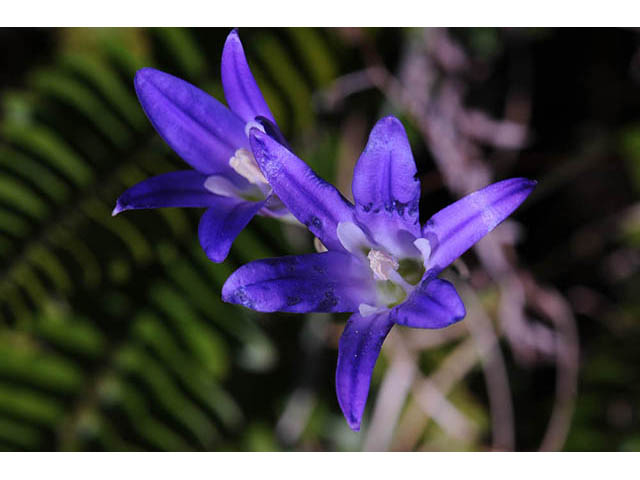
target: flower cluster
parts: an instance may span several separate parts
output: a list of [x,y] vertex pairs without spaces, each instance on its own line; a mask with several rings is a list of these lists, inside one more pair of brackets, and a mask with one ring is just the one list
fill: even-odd
[[433,215],[423,226],[419,221],[420,182],[406,132],[399,120],[390,116],[378,120],[355,167],[352,186],[354,205],[319,176],[286,145],[249,69],[237,32],[231,31],[222,55],[222,83],[230,110],[194,86],[168,74],[146,68],[136,74],[136,90],[144,110],[159,134],[194,170],[169,173],[146,180],[126,191],[118,200],[114,214],[127,209],[175,206],[207,207],[199,226],[200,243],[211,260],[223,261],[235,237],[256,213],[287,220],[295,218],[316,236],[321,252],[253,261],[239,268],[228,278],[222,289],[222,300],[262,312],[352,312],[339,343],[336,382],[338,402],[351,429],[359,430],[369,388],[371,376],[384,339],[394,325],[433,329],[449,326],[465,317],[465,306],[451,283],[437,277],[448,266],[507,217],[529,196],[537,182],[523,178],[514,178],[495,183],[470,194]]
[[221,64],[222,85],[229,108],[193,85],[169,74],[150,68],[138,70],[134,81],[136,92],[143,109],[155,129],[171,148],[194,169],[167,173],[148,179],[133,186],[118,198],[113,216],[125,210],[166,207],[202,207],[207,208],[199,223],[198,234],[202,248],[213,262],[220,262],[225,259],[235,238],[256,214],[284,219],[291,217],[271,189],[256,163],[249,142],[249,129],[254,128],[267,132],[284,143],[282,136],[249,68],[238,34],[234,29],[228,36],[224,46]]

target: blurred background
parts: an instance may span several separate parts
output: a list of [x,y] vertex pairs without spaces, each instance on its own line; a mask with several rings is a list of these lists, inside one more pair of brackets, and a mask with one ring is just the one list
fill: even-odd
[[349,197],[352,168],[376,119],[392,113],[403,121],[410,137],[422,184],[421,221],[460,196],[512,175],[538,179],[538,188],[517,212],[446,272],[467,304],[467,319],[442,331],[393,328],[377,364],[361,433],[348,430],[333,390],[337,343],[347,315],[261,314],[220,302],[220,286],[233,270],[251,259],[312,251],[312,237],[304,230],[259,217],[237,239],[225,264],[211,264],[201,250],[196,236],[199,209],[136,210],[111,218],[114,201],[126,188],[154,174],[188,167],[155,134],[136,100],[132,81],[136,69],[149,65],[185,79],[223,101],[219,78],[220,56],[228,29],[170,29],[0,29],[0,179],[0,449],[9,450],[640,450],[640,31],[603,29],[239,29],[251,67],[280,126],[296,153]]

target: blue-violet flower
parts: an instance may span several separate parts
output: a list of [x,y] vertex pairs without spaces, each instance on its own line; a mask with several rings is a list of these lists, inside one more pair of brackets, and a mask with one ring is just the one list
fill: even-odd
[[221,60],[222,85],[229,108],[193,85],[169,74],[150,68],[143,68],[137,72],[134,81],[136,92],[143,109],[154,127],[167,144],[194,169],[171,172],[150,178],[131,187],[118,198],[113,216],[125,210],[166,207],[207,207],[200,221],[198,231],[200,243],[209,258],[217,263],[225,259],[235,238],[256,214],[284,218],[290,215],[272,191],[256,162],[249,141],[249,130],[255,128],[268,133],[284,143],[274,119],[250,70],[237,32],[233,29],[226,39]]
[[372,130],[367,144],[355,167],[352,190],[355,206],[346,200],[334,187],[320,178],[302,161],[276,141],[257,129],[250,129],[251,142],[258,164],[274,191],[294,216],[316,236],[326,248],[326,252],[253,261],[239,268],[227,280],[222,290],[223,299],[258,311],[311,312],[356,312],[349,318],[339,343],[336,384],[338,402],[350,427],[359,430],[373,370],[383,342],[394,324],[418,328],[443,328],[465,317],[465,308],[453,285],[437,276],[451,263],[513,212],[533,190],[536,182],[523,178],[514,178],[495,183],[468,195],[435,214],[421,227],[419,220],[420,185],[411,149],[403,125],[394,116],[380,119]]

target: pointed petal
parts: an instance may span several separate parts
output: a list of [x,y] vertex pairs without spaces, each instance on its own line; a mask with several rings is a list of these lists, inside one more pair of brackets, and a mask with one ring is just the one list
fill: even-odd
[[337,236],[337,226],[340,221],[352,221],[352,205],[331,185],[317,176],[310,167],[279,143],[260,130],[253,128],[251,132],[251,145],[257,162],[275,193],[297,219],[306,226],[330,250],[345,251]]
[[414,238],[420,235],[419,214],[418,207],[420,195],[420,185],[416,175],[417,171],[407,136],[403,126],[395,117],[388,116],[378,121],[371,132],[366,146],[355,167],[352,188],[356,206],[356,219],[369,229],[375,241],[383,245],[394,254],[402,254],[407,244],[403,238],[398,238],[398,231],[408,231]]
[[232,111],[242,118],[246,124],[260,115],[275,123],[273,116],[252,74],[246,59],[242,44],[235,28],[229,33],[224,46],[221,63],[221,69],[222,83],[226,100]]
[[225,302],[240,304],[257,311],[268,312],[280,311],[301,313],[308,312],[347,312],[356,311],[360,302],[373,302],[375,298],[375,288],[366,266],[350,254],[338,252],[325,252],[296,256],[291,256],[253,261],[239,268],[227,280],[222,290],[222,297]]
[[505,219],[524,201],[534,188],[537,182],[524,178],[514,178],[492,184],[480,190],[466,196],[435,214],[424,226],[422,234],[430,243],[431,253],[428,263],[430,269],[437,274],[445,268]]
[[216,197],[204,187],[207,176],[193,170],[184,170],[158,175],[145,180],[131,187],[120,196],[113,211],[114,216],[125,210],[168,207],[208,207],[215,203]]
[[406,301],[392,309],[390,316],[391,320],[397,324],[415,328],[421,328],[434,329],[446,327],[464,318],[466,311],[463,303],[452,284],[445,280],[435,278],[431,280],[425,279],[421,284],[409,297]]
[[357,313],[353,314],[348,321],[339,342],[338,359],[336,373],[336,391],[339,404],[350,428],[355,431],[359,431],[361,421],[369,390],[372,373],[383,343],[393,324],[387,312],[364,317]]
[[160,135],[180,157],[198,171],[208,174],[217,173],[230,174],[230,178],[236,174],[227,163],[238,148],[248,148],[248,142],[244,130],[244,122],[236,115],[211,96],[187,82],[171,75],[151,68],[145,68],[137,71],[134,83],[139,100],[147,116]]
[[265,202],[250,202],[235,198],[217,196],[215,204],[204,213],[200,220],[198,231],[200,243],[208,258],[217,263],[224,261],[236,237],[245,227],[253,217],[263,206]]

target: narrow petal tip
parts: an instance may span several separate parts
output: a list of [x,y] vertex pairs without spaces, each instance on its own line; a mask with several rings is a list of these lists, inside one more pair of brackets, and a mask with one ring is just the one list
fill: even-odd
[[241,305],[247,308],[254,309],[255,307],[251,297],[243,286],[242,283],[242,275],[247,265],[241,267],[229,276],[222,287],[221,296],[222,300],[227,303]]
[[536,180],[529,179],[524,177],[516,177],[509,179],[501,181],[503,182],[498,182],[498,184],[502,184],[505,186],[519,186],[523,191],[528,190],[533,190],[538,183]]
[[376,121],[376,126],[385,127],[390,127],[394,126],[397,127],[401,127],[404,131],[404,128],[402,124],[398,118],[392,115],[387,115],[389,116],[382,117],[377,123]]
[[536,180],[525,178],[523,177],[519,179],[522,181],[524,187],[525,186],[526,186],[532,189],[536,187],[538,183],[538,181]]
[[249,66],[241,40],[235,28],[227,36],[223,49],[221,63],[221,77],[224,94],[230,109],[247,123],[253,120],[258,116],[263,116],[275,123],[273,116],[258,86]]
[[204,250],[205,254],[209,260],[215,263],[222,263],[226,258],[228,254],[228,249],[226,252],[222,252],[218,249],[210,246],[202,246],[203,250]]
[[126,207],[121,204],[119,200],[118,200],[111,214],[113,218],[114,217],[123,211],[126,210]]
[[233,28],[228,35],[226,41],[227,41],[234,39],[238,39],[239,41],[239,35],[238,30],[237,28]]
[[534,190],[538,183],[537,181],[523,177],[516,177],[499,182],[495,185],[502,184],[504,190],[510,189],[514,198],[519,198],[519,202],[514,206],[513,210],[515,210]]
[[355,432],[359,432],[361,427],[361,419],[353,419],[347,418],[347,423],[350,429]]
[[134,84],[136,91],[143,86],[145,82],[150,81],[151,77],[161,72],[151,67],[145,67],[136,71],[134,79]]
[[373,138],[377,142],[381,142],[382,144],[390,142],[395,145],[401,139],[403,140],[407,138],[406,131],[401,121],[396,116],[389,115],[378,120],[374,126],[370,134],[370,138]]

